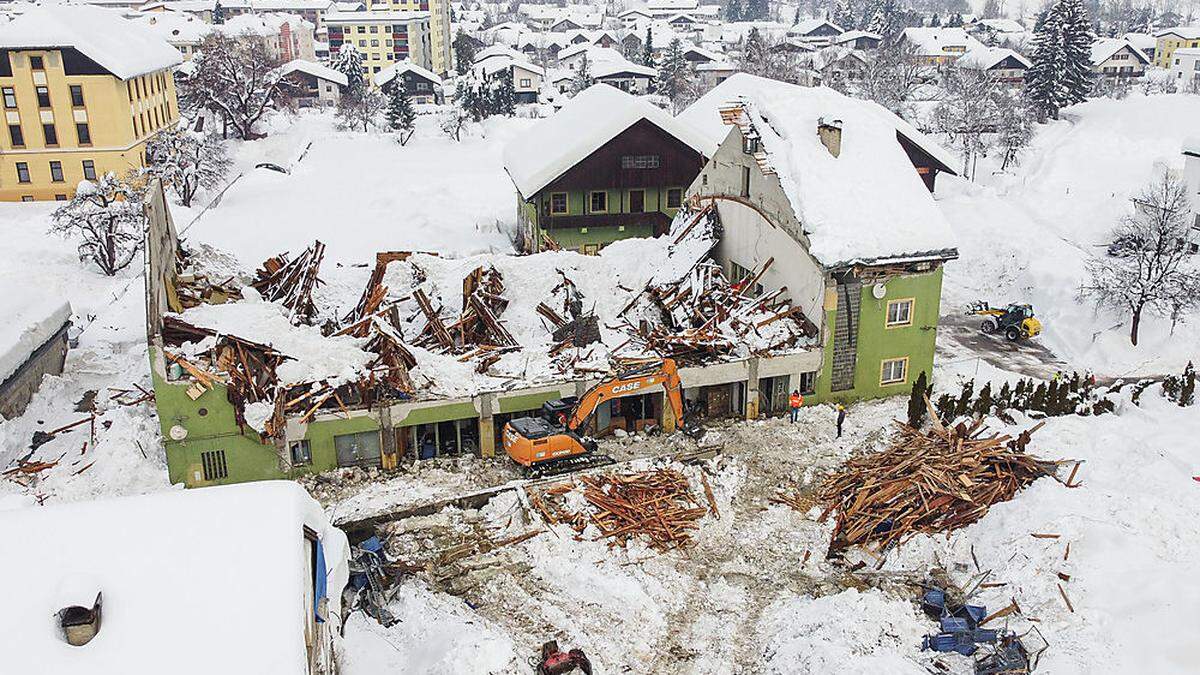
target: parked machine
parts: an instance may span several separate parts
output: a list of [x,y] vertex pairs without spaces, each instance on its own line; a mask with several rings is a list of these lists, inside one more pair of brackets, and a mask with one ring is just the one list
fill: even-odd
[[503,429],[503,445],[508,455],[532,475],[550,475],[613,462],[609,457],[595,455],[596,445],[594,440],[579,434],[601,404],[624,395],[643,392],[655,385],[663,385],[666,400],[676,421],[689,433],[694,430],[685,423],[681,385],[676,366],[671,358],[632,366],[609,377],[590,389],[581,397],[568,397],[551,400],[543,404],[540,416],[513,419]]
[[1000,333],[1005,336],[1008,340],[1013,341],[1035,337],[1042,331],[1042,324],[1034,315],[1033,307],[1028,304],[1010,304],[1003,308],[992,308],[986,301],[979,301],[968,308],[968,314],[984,317],[980,325],[980,330],[986,334]]

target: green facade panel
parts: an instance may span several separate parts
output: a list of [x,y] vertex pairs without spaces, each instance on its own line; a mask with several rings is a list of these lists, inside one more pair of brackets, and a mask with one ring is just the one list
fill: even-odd
[[561,393],[555,389],[550,391],[513,396],[498,399],[499,413],[508,413],[538,409],[544,402],[561,397]]

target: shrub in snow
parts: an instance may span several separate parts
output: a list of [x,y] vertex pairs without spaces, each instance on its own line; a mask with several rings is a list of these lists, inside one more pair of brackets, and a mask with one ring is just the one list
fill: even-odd
[[1165,170],[1133,200],[1135,208],[1112,233],[1113,242],[1122,242],[1121,257],[1106,256],[1086,262],[1088,278],[1081,290],[1081,296],[1093,300],[1098,307],[1108,308],[1130,317],[1130,341],[1136,347],[1141,319],[1145,310],[1172,319],[1172,328],[1200,305],[1200,274],[1189,261],[1190,254],[1187,239],[1189,229],[1190,205],[1186,184],[1173,172]]
[[151,171],[162,179],[165,186],[169,186],[185,207],[190,206],[195,195],[201,189],[214,189],[222,184],[232,165],[221,140],[210,134],[206,135],[190,131],[184,123],[174,128],[162,131],[147,142],[147,156],[150,161]]
[[145,220],[143,205],[145,188],[142,176],[135,174],[125,180],[118,179],[114,173],[108,172],[96,182],[80,181],[74,198],[52,213],[50,232],[82,240],[78,247],[80,260],[93,262],[109,277],[129,265],[142,243]]
[[264,38],[248,31],[237,36],[214,31],[205,36],[198,47],[199,53],[193,61],[195,67],[182,89],[185,108],[193,110],[210,110],[221,117],[225,125],[232,126],[239,139],[255,138],[254,125],[269,110],[275,108],[290,88],[284,80],[279,61],[272,56]]
[[571,91],[573,95],[578,93],[592,86],[595,82],[594,78],[591,76],[590,61],[586,52],[585,52],[582,57],[579,67],[576,71],[571,83]]
[[470,121],[471,117],[467,111],[458,107],[453,107],[442,114],[439,126],[442,131],[449,137],[455,141],[460,141],[463,130]]
[[377,126],[378,119],[387,106],[387,102],[381,94],[364,86],[357,89],[347,88],[339,100],[337,112],[337,118],[340,126],[345,129],[355,129],[360,127],[365,132],[371,127]]

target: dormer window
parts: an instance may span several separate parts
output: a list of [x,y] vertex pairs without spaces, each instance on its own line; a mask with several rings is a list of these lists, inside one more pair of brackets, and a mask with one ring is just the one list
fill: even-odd
[[754,154],[760,151],[760,139],[757,137],[747,136],[743,138],[743,152],[747,154]]

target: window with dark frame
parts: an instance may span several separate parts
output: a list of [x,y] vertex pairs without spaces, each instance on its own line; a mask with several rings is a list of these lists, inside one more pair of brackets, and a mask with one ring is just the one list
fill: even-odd
[[678,188],[671,188],[667,190],[667,195],[666,204],[667,208],[678,208],[681,206],[682,198],[682,189]]
[[75,123],[79,145],[91,145],[90,129],[87,123]]
[[550,210],[551,214],[566,214],[568,210],[568,204],[567,193],[559,192],[561,193],[552,193],[550,197]]
[[19,183],[31,183],[30,176],[27,162],[17,162],[15,165]]
[[311,446],[309,440],[294,441],[289,443],[292,465],[309,465],[312,463]]
[[82,168],[85,179],[95,181],[97,177],[93,160],[82,160]]
[[84,99],[81,85],[70,85],[69,87],[72,105],[74,107],[84,107]]
[[13,109],[17,108],[17,104],[15,96],[15,91],[13,87],[3,87],[3,93],[4,107],[8,109]]
[[8,125],[11,143],[13,147],[24,147],[25,144],[21,127],[18,123]]
[[35,88],[39,108],[50,108],[51,104],[49,95],[48,88],[44,86],[38,86]]
[[44,61],[42,56],[30,56],[30,65],[31,69],[36,70],[44,70]]
[[52,182],[63,182],[64,180],[62,165],[60,161],[50,161],[49,164]]
[[807,395],[815,393],[815,388],[817,375],[816,371],[800,373],[798,390],[799,389],[800,393]]
[[629,213],[645,213],[645,190],[631,190],[629,193]]
[[750,167],[744,165],[741,169],[741,197],[750,197]]
[[55,126],[52,124],[44,124],[42,125],[46,146],[57,146],[58,144],[57,132]]
[[594,213],[607,213],[607,192],[603,191],[595,191],[590,194],[589,207],[589,212]]

